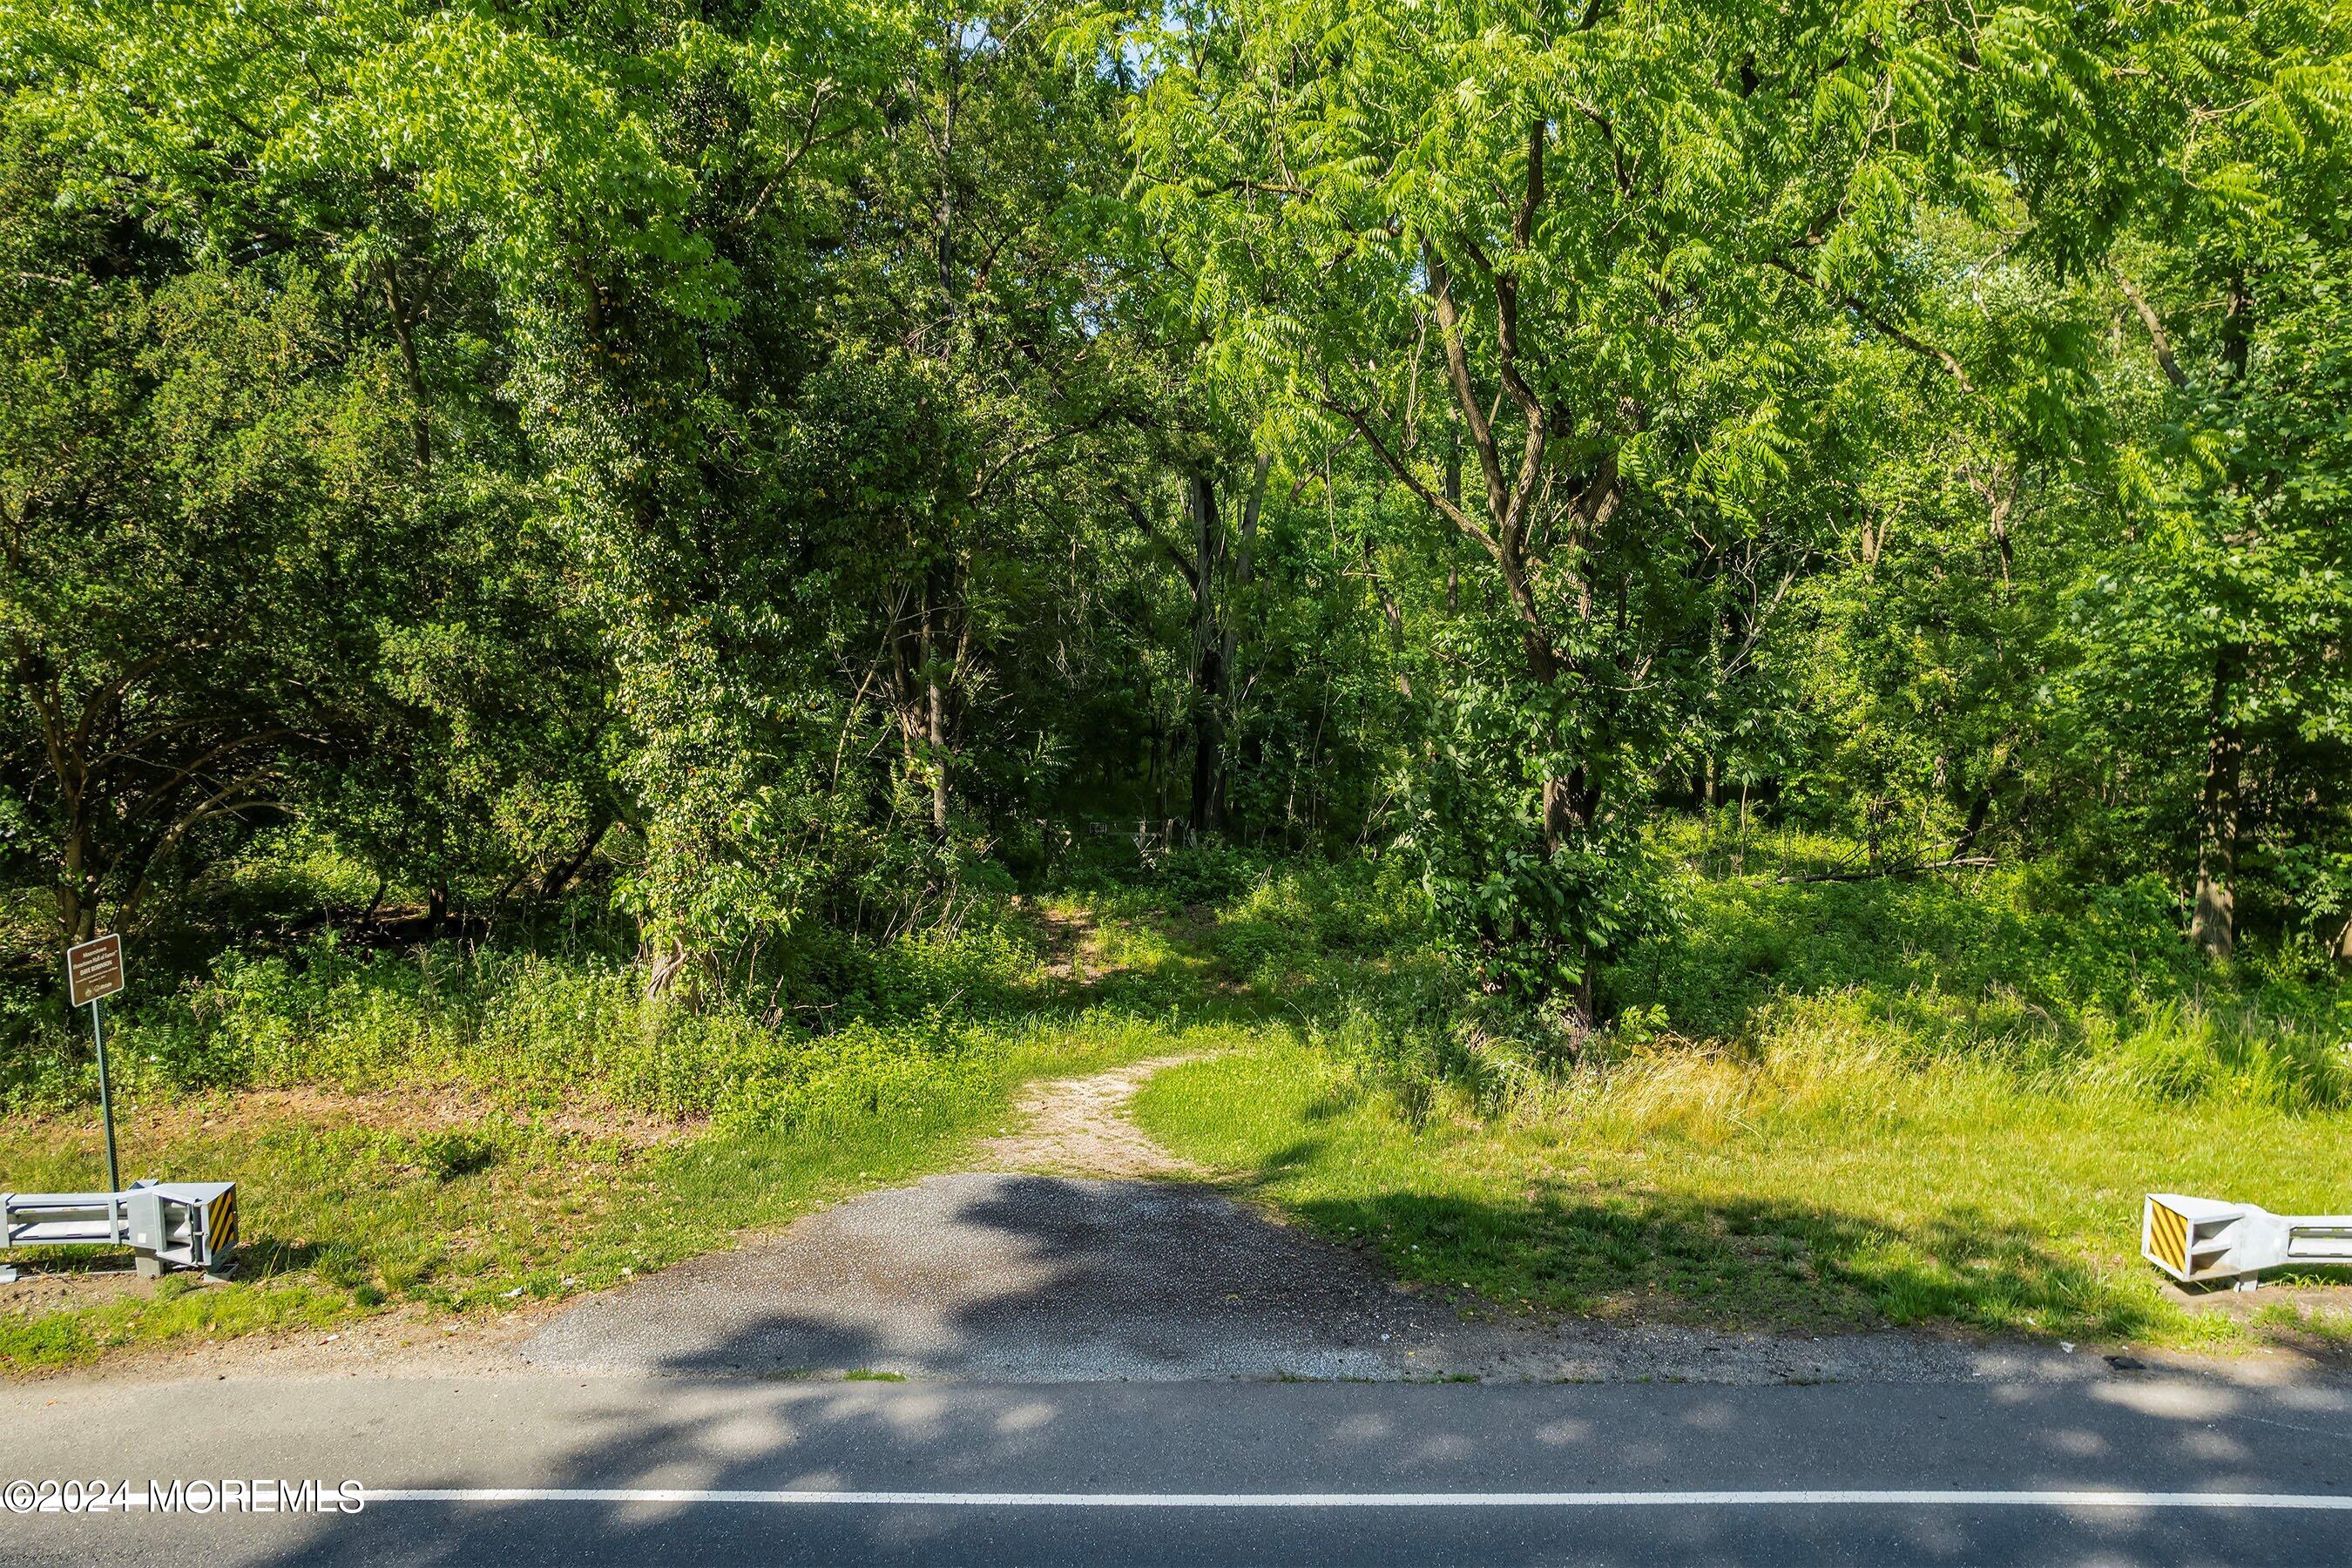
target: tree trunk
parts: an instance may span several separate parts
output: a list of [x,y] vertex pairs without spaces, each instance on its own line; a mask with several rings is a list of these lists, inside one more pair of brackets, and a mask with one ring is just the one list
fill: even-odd
[[[1443,496],[1447,504],[1458,510],[1462,501],[1462,453],[1460,434],[1457,427],[1451,436],[1443,478]],[[1444,593],[1445,613],[1449,618],[1460,614],[1460,573],[1459,564],[1449,551]]]
[[575,854],[548,869],[541,880],[540,897],[551,900],[562,894],[586,866],[614,825],[610,819],[604,819],[593,827]]
[[88,764],[79,751],[68,752],[54,735],[51,741],[52,763],[66,802],[68,823],[63,847],[61,870],[53,886],[62,932],[68,946],[95,936],[97,908],[106,869],[101,862],[93,869],[97,853],[89,824],[89,802],[90,781]]
[[1223,537],[1213,480],[1203,472],[1187,476],[1187,499],[1195,533],[1194,612],[1192,682],[1194,752],[1189,825],[1196,839],[1214,830],[1218,821],[1218,797],[1222,784],[1223,710],[1224,684],[1223,637],[1218,624],[1215,587],[1223,552]]
[[1970,802],[1961,832],[1955,841],[1954,855],[1964,856],[1973,852],[1988,821],[1999,774],[1997,770],[1976,793]]
[[692,980],[693,951],[681,937],[672,935],[657,952],[649,951],[645,954],[648,966],[646,994],[648,998],[659,997],[672,991],[682,975],[689,977],[684,994],[689,1007],[699,1007],[699,986]]
[[[954,566],[934,565],[926,573],[920,598],[910,616],[901,608],[894,617],[888,649],[893,665],[894,697],[903,752],[909,772],[919,773],[928,800],[929,825],[936,839],[948,837],[951,801],[952,693],[968,644],[969,627],[949,646],[950,605],[956,584]],[[911,621],[911,637],[899,628]]]
[[1397,661],[1394,678],[1400,696],[1410,701],[1413,691],[1403,662],[1406,650],[1406,639],[1401,605],[1390,589],[1381,572],[1370,540],[1367,537],[1360,542],[1361,558],[1386,628],[1392,656]]
[[[2196,945],[2213,958],[2228,958],[2234,950],[2234,869],[2242,805],[2243,737],[2231,702],[2247,649],[2226,643],[2216,652],[2207,722],[2207,753],[2199,811],[2199,852],[2191,933]],[[2227,288],[2221,331],[2222,356],[2233,393],[2242,393],[2251,363],[2251,298],[2242,271],[2231,276]]]
[[1251,491],[1245,502],[1240,527],[1232,580],[1232,588],[1223,616],[1225,692],[1230,712],[1238,676],[1238,615],[1242,599],[1253,583],[1255,541],[1273,459],[1270,453],[1258,456],[1254,469]]
[[68,945],[89,940],[96,934],[97,900],[84,900],[77,888],[58,884],[54,889],[59,918],[59,927]]
[[[1236,764],[1235,738],[1232,731],[1239,723],[1241,697],[1244,689],[1239,637],[1241,618],[1249,611],[1249,592],[1254,582],[1255,544],[1273,460],[1271,451],[1256,458],[1249,496],[1244,504],[1234,576],[1234,589],[1225,605],[1224,713],[1227,726],[1224,761],[1219,783],[1218,805],[1221,821],[1230,825],[1233,806],[1233,777]],[[1263,737],[1247,732],[1239,738],[1239,764],[1246,771],[1254,771],[1262,758]]]
[[2239,651],[2226,646],[2217,654],[2208,718],[2207,754],[2199,812],[2199,854],[2191,934],[2198,947],[2215,958],[2228,958],[2234,948],[2234,867],[2242,806],[2242,737],[2230,705]]
[[1154,818],[1164,820],[1169,816],[1169,805],[1171,741],[1171,726],[1161,720],[1155,708],[1152,735],[1151,780]]
[[[935,836],[943,841],[948,836],[950,813],[949,739],[946,683],[935,657],[927,660],[927,731],[930,755],[931,826]],[[927,626],[926,642],[930,641]]]
[[402,358],[410,394],[412,438],[415,462],[419,470],[430,470],[433,459],[430,429],[430,409],[419,355],[410,324],[408,308],[401,289],[396,267],[387,262],[379,271],[390,323]]

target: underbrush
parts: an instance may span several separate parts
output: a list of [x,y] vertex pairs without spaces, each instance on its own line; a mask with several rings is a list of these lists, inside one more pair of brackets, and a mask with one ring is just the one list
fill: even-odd
[[[592,1101],[533,1110],[501,1108],[482,1092],[461,1100],[446,1085],[413,1083],[348,1100],[318,1089],[278,1096],[238,1090],[200,1091],[131,1110],[121,1130],[126,1173],[191,1173],[239,1183],[241,1244],[235,1284],[191,1289],[185,1277],[14,1314],[0,1305],[0,1370],[25,1372],[82,1364],[129,1347],[257,1332],[330,1330],[394,1308],[421,1314],[428,1325],[451,1314],[482,1314],[594,1290],[728,1245],[740,1230],[778,1226],[826,1203],[950,1165],[972,1137],[1002,1127],[1014,1086],[1034,1076],[1091,1072],[1163,1051],[1208,1044],[1139,1016],[1091,1012],[1062,1024],[998,1036],[992,1047],[878,1105],[859,1092],[798,1117],[733,1116],[703,1125],[627,1120]],[[0,1118],[0,1167],[26,1187],[70,1190],[89,1185],[102,1161],[91,1117],[79,1114]],[[34,1248],[17,1258],[39,1269],[101,1288],[122,1268],[120,1258]]]
[[2289,1115],[2341,1115],[2352,1107],[2352,1051],[2328,1013],[2272,1014],[2258,1004],[2143,998],[2118,1019],[2093,1010],[2062,1028],[2043,1016],[1968,1031],[1912,1031],[1865,994],[1787,998],[1760,1012],[1752,1035],[1740,1040],[1693,1039],[1674,1032],[1662,1008],[1628,1009],[1607,1030],[1570,1037],[1524,1018],[1469,1006],[1444,1016],[1391,988],[1354,999],[1333,1019],[1309,1021],[1306,1032],[1368,1092],[1386,1098],[1404,1121],[1417,1126],[1442,1100],[1479,1117],[1555,1115],[1565,1105],[1687,1119],[1716,1116],[1726,1104],[1822,1091],[1825,1086],[1937,1083],[1954,1072],[2000,1086],[2001,1093],[2127,1100],[2143,1110],[2167,1106],[2239,1107]]
[[[610,940],[371,948],[320,931],[275,950],[230,952],[180,988],[135,994],[110,1030],[131,1164],[248,1180],[260,1289],[107,1307],[0,1328],[0,1353],[25,1364],[82,1359],[118,1341],[330,1321],[399,1300],[463,1309],[586,1289],[723,1243],[724,1232],[944,1161],[1028,1079],[1212,1045],[1244,1048],[1165,1074],[1144,1092],[1140,1119],[1186,1154],[1243,1173],[1315,1224],[1374,1243],[1405,1276],[1528,1307],[1780,1328],[1945,1321],[2010,1331],[2212,1342],[2241,1331],[2169,1303],[2134,1257],[2140,1192],[2197,1190],[2303,1213],[2348,1207],[2340,1152],[2352,1131],[2352,1004],[2331,973],[2282,950],[2217,969],[2195,958],[2163,889],[2068,889],[2032,867],[1958,876],[1805,881],[1846,867],[1837,845],[1796,835],[1750,834],[1735,869],[1694,829],[1672,897],[1682,929],[1609,956],[1597,978],[1612,1016],[1596,1031],[1478,995],[1438,942],[1415,879],[1392,858],[1277,863],[1234,850],[1178,851],[1114,873],[1083,867],[1043,900],[975,909],[957,928],[880,944],[814,934],[707,981],[698,997],[646,995],[641,973]],[[94,1078],[77,1041],[26,1009],[0,1022],[0,1161],[21,1186],[88,1184]],[[305,1087],[491,1108],[430,1129],[276,1122],[205,1142],[186,1125],[150,1146],[148,1106]],[[667,1129],[654,1143],[583,1137],[603,1107],[636,1112]],[[2298,1334],[2343,1337],[2338,1319],[2296,1314]]]
[[[520,1104],[551,1103],[580,1092],[663,1116],[780,1126],[891,1114],[951,1094],[961,1079],[987,1079],[1026,1027],[1019,1000],[1041,986],[1034,951],[1017,927],[996,921],[831,959],[836,987],[798,1014],[788,1010],[782,986],[648,996],[638,967],[597,952],[443,942],[405,950],[368,949],[321,931],[289,952],[222,954],[202,977],[119,1013],[110,1025],[110,1053],[118,1091],[133,1100],[175,1091],[324,1084],[352,1090],[436,1081],[476,1085]],[[96,1086],[85,1043],[54,1029],[21,1032],[7,1069],[7,1107],[32,1110],[88,1102]]]
[[[740,1228],[779,1224],[823,1202],[950,1164],[972,1135],[1001,1123],[1017,1085],[1039,1075],[1086,1072],[1182,1046],[1171,1007],[1198,997],[1202,955],[1143,918],[1102,921],[1126,947],[1119,970],[1083,984],[1049,973],[1034,911],[1009,902],[969,912],[958,925],[876,944],[821,932],[659,997],[605,932],[579,942],[531,939],[377,947],[328,931],[216,953],[200,974],[170,988],[148,967],[108,1022],[125,1173],[236,1180],[245,1240],[236,1285],[190,1291],[177,1281],[109,1296],[113,1258],[31,1252],[37,1268],[86,1281],[96,1296],[0,1320],[0,1367],[77,1365],[127,1345],[256,1331],[324,1329],[393,1307],[466,1313],[591,1290],[720,1246]],[[0,1022],[0,1168],[20,1190],[89,1188],[102,1167],[86,1041],[58,1027],[55,1007],[30,1005]]]
[[2227,969],[2205,965],[2187,944],[2170,893],[2148,883],[2090,889],[2060,886],[2042,866],[1911,879],[1801,880],[1832,847],[1799,834],[1752,834],[1742,875],[1716,875],[1696,828],[1671,901],[1682,913],[1677,929],[1608,957],[1596,976],[1609,1026],[1591,1032],[1478,1001],[1463,977],[1426,947],[1394,950],[1387,963],[1327,963],[1318,970],[1332,1004],[1315,1016],[1311,1032],[1360,1079],[1416,1121],[1443,1091],[1490,1116],[1524,1105],[1541,1114],[1563,1094],[1677,1100],[1682,1078],[1754,1087],[1926,1074],[1957,1067],[1996,1074],[2014,1091],[2125,1097],[2147,1104],[2243,1105],[2298,1114],[2352,1109],[2352,989],[2288,950],[2259,953]]
[[[2340,1152],[2352,1137],[2352,1001],[2331,973],[2279,951],[2215,968],[2195,957],[2168,892],[2147,885],[2069,890],[2036,867],[1921,879],[1801,879],[1848,873],[1837,846],[1795,835],[1755,834],[1736,874],[1691,844],[1673,898],[1681,929],[1609,957],[1598,978],[1611,1017],[1596,1031],[1482,998],[1421,932],[1409,885],[1389,900],[1381,872],[1275,873],[1217,911],[1262,984],[1282,984],[1298,1039],[1163,1073],[1138,1100],[1139,1120],[1181,1152],[1235,1173],[1300,1217],[1378,1249],[1403,1276],[1510,1306],[1735,1326],[1812,1329],[1937,1322],[2008,1332],[2215,1345],[2245,1341],[2233,1318],[2186,1311],[2136,1256],[2139,1195],[2149,1190],[2197,1191],[2306,1214],[2352,1207]],[[2352,1320],[2328,1309],[2266,1314],[2253,1332],[2340,1342]]]

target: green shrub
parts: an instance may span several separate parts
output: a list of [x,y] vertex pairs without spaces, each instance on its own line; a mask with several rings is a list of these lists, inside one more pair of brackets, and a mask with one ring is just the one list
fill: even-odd
[[499,1151],[493,1142],[477,1134],[452,1131],[428,1134],[417,1140],[417,1151],[422,1166],[435,1180],[445,1183],[482,1172],[497,1162]]
[[1394,961],[1416,951],[1432,954],[1427,900],[1397,861],[1349,860],[1297,862],[1271,869],[1218,907],[1211,948],[1233,973],[1255,984],[1276,988],[1292,980],[1359,981],[1367,960]]
[[1234,898],[1259,883],[1266,873],[1267,863],[1262,855],[1234,847],[1221,845],[1183,847],[1167,852],[1155,868],[1157,884],[1177,903],[1187,905],[1213,903]]

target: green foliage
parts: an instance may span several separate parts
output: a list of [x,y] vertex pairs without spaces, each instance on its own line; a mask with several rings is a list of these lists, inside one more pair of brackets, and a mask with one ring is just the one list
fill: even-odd
[[2192,1314],[2165,1294],[2126,1240],[2137,1194],[2151,1179],[2266,1194],[2277,1203],[2325,1202],[2330,1192],[2295,1171],[2342,1133],[2336,1122],[2019,1096],[1997,1079],[1862,1072],[1716,1100],[1711,1079],[1601,1086],[1542,1115],[1466,1124],[1444,1093],[1417,1121],[1305,1051],[1269,1047],[1165,1071],[1139,1097],[1138,1119],[1173,1149],[1249,1177],[1259,1193],[1337,1241],[1370,1249],[1395,1273],[1469,1309],[1821,1334],[1911,1324],[1983,1333],[2229,1349],[2302,1323],[2244,1331],[2220,1316]]
[[2207,970],[2181,934],[2175,895],[2157,879],[2084,890],[2049,865],[1941,876],[1853,878],[1859,845],[1785,831],[1750,835],[1736,874],[1719,838],[1695,829],[1657,846],[1678,920],[1673,932],[1630,944],[1598,976],[1612,1026],[1590,1035],[1558,1010],[1529,1009],[1503,994],[1466,1001],[1461,964],[1433,942],[1427,898],[1409,883],[1349,868],[1286,868],[1221,909],[1211,943],[1227,966],[1305,1010],[1307,1034],[1360,1088],[1417,1125],[1450,1103],[1482,1117],[1548,1112],[1580,1082],[1629,1069],[1666,1082],[1668,1063],[1727,1064],[1761,1075],[1990,1073],[2021,1093],[2116,1095],[2149,1106],[2179,1102],[2300,1113],[2352,1108],[2352,997],[2287,949],[2248,954],[2227,974]]
[[[92,1070],[53,983],[61,945],[105,928],[134,939],[118,1037],[127,1093],[456,1086],[532,1111],[576,1098],[722,1126],[733,1150],[969,1120],[1081,994],[1114,1033],[1173,1005],[1296,1008],[1362,1100],[1436,1137],[1457,1111],[1516,1125],[1576,1098],[1628,1128],[1743,1115],[1771,1075],[1829,1086],[1789,1112],[1807,1138],[1877,1087],[1926,1123],[1925,1095],[2325,1117],[2347,1096],[2342,966],[2352,962],[2352,21],[2328,0],[1897,9],[1874,0],[1651,0],[1549,8],[1308,0],[963,12],[872,0],[545,8],[417,0],[251,0],[235,6],[0,0],[0,1098],[16,1110],[84,1103]],[[480,1128],[325,1152],[455,1196],[515,1177],[536,1146]],[[1838,1235],[1887,1312],[1958,1312],[1977,1256]],[[430,1279],[437,1263],[327,1252],[289,1321]],[[1571,1229],[1622,1251],[1640,1232],[1613,1209]],[[1659,1222],[1690,1268],[1695,1210]]]
[[[401,437],[377,408],[384,366],[346,363],[336,342],[335,305],[318,277],[298,265],[188,271],[149,288],[131,279],[89,288],[43,281],[27,269],[91,262],[87,234],[46,235],[16,223],[6,372],[0,372],[11,529],[0,595],[0,634],[9,645],[11,732],[0,843],[7,874],[49,892],[63,935],[89,935],[100,909],[134,913],[181,851],[220,853],[290,780],[295,757],[349,736],[369,697],[376,616],[398,614],[407,562],[393,545],[406,520],[372,499]],[[21,201],[44,185],[17,146],[12,167]]]
[[[985,1127],[1002,1126],[1013,1087],[1039,1074],[1087,1073],[1157,1054],[1200,1052],[1230,1039],[1230,1029],[1185,1027],[1170,1005],[1200,994],[1177,984],[1145,992],[1114,973],[1076,991],[1043,984],[1024,919],[1009,910],[1001,922],[825,954],[825,968],[845,988],[803,1008],[839,1025],[824,1035],[731,1012],[700,1015],[610,984],[617,971],[575,953],[449,949],[362,955],[322,941],[282,962],[235,962],[177,999],[118,1020],[125,1159],[136,1168],[214,1171],[240,1183],[244,1255],[236,1285],[178,1287],[0,1323],[0,1369],[25,1370],[87,1363],[126,1344],[332,1325],[392,1306],[424,1312],[486,1312],[610,1285],[797,1216],[817,1203],[946,1165]],[[49,1190],[86,1185],[99,1155],[86,1100],[62,1107],[16,1095],[0,1126],[0,1166]],[[79,1258],[35,1255],[39,1265],[67,1269]]]
[[[320,1083],[365,1091],[430,1081],[470,1086],[520,1104],[556,1104],[581,1090],[665,1117],[721,1116],[763,1125],[885,1114],[950,1085],[996,1072],[1021,1033],[1012,1016],[1044,994],[1035,953],[1022,928],[997,918],[875,945],[789,953],[739,1001],[697,1006],[676,995],[650,995],[632,963],[554,934],[544,942],[394,950],[358,947],[329,931],[275,953],[226,949],[204,975],[173,991],[143,986],[109,1024],[117,1089],[132,1094]],[[7,1099],[19,1108],[83,1100],[95,1093],[94,1069],[79,1037],[36,1010],[6,1039]],[[795,999],[795,1007],[755,1006],[753,996]]]
[[[2101,58],[2132,35],[2110,17],[1902,13],[1870,5],[1692,6],[1675,1],[1498,16],[1458,4],[1406,7],[1337,1],[1169,13],[1073,31],[1074,47],[1142,54],[1150,80],[1130,118],[1140,206],[1178,258],[1219,379],[1245,386],[1313,431],[1360,441],[1457,543],[1453,563],[1482,580],[1464,603],[1449,588],[1431,727],[1408,773],[1411,841],[1427,857],[1439,914],[1484,981],[1534,1004],[1559,994],[1589,1000],[1592,966],[1658,922],[1642,828],[1651,790],[1723,703],[1723,679],[1758,637],[1770,570],[1799,575],[1827,520],[1855,510],[1872,452],[1849,422],[1903,372],[1852,341],[1858,327],[1973,393],[1969,372],[1948,349],[1937,281],[1952,272],[1919,243],[1927,221],[2003,226],[2065,132],[2100,131]],[[1424,409],[1423,378],[1448,390]]]
[[1681,895],[1688,921],[1674,936],[1633,947],[1608,973],[1607,984],[1628,1004],[1663,1005],[1678,1032],[1696,1038],[1751,1041],[1777,999],[1859,994],[1879,1006],[1926,1016],[1941,998],[1976,1002],[2013,998],[2020,1014],[2079,1019],[2085,1009],[2118,1014],[2151,995],[2177,994],[2195,984],[2194,960],[2180,938],[2174,896],[2154,880],[2084,891],[2067,889],[2042,868],[1930,877],[1805,883],[1776,880],[1784,865],[1801,877],[1804,858],[1781,859],[1769,843],[1750,846],[1750,875],[1719,879],[1689,874]]

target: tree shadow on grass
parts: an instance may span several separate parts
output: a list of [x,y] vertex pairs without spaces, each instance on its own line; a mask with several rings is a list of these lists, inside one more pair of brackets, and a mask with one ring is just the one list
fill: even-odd
[[1233,1188],[1270,1198],[1328,1236],[1370,1244],[1404,1280],[1468,1292],[1508,1312],[1786,1332],[1938,1327],[2038,1338],[2141,1339],[2179,1321],[2160,1292],[2063,1254],[2028,1228],[1961,1202],[1926,1220],[1905,1223],[1816,1205],[1762,1199],[1708,1201],[1645,1190],[1597,1191],[1547,1180],[1531,1183],[1517,1202],[1496,1202],[1399,1190],[1291,1202],[1278,1193],[1283,1177],[1316,1157],[1311,1140],[1282,1150]]

